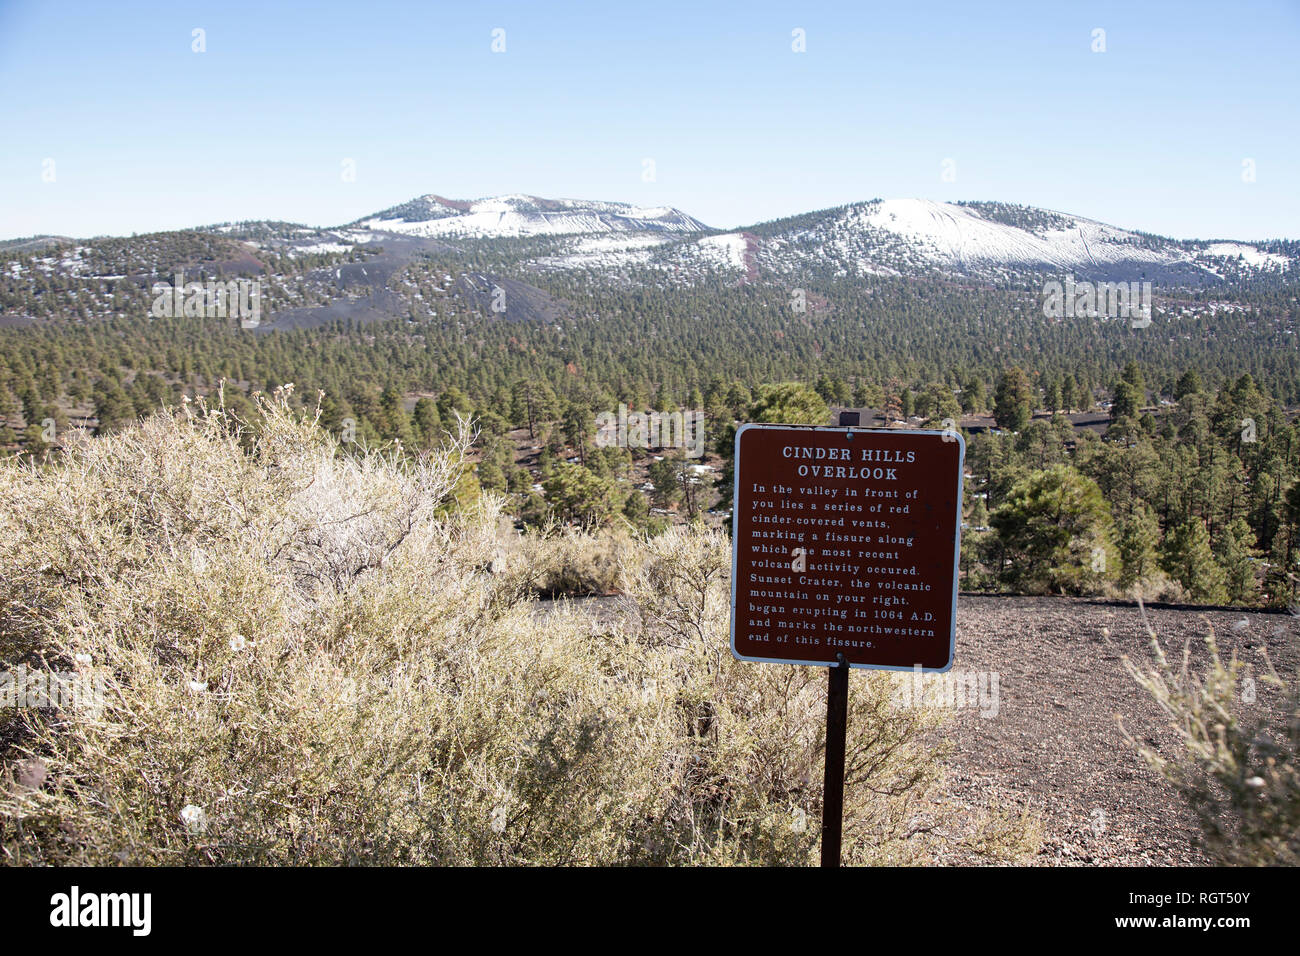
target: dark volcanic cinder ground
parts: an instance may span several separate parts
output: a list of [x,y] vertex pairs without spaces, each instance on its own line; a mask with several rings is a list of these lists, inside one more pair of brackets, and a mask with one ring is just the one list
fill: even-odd
[[[1042,841],[1036,865],[1204,865],[1210,862],[1196,846],[1196,823],[1173,788],[1147,766],[1121,732],[1118,717],[1131,735],[1172,757],[1180,750],[1168,719],[1123,667],[1122,654],[1139,664],[1152,660],[1149,639],[1138,606],[1085,598],[960,596],[954,674],[983,671],[998,674],[997,716],[982,717],[977,708],[955,708],[941,732],[953,746],[942,798],[961,807],[1027,810],[1038,820]],[[1161,606],[1147,608],[1147,618],[1173,663],[1180,662],[1184,644],[1190,639],[1194,669],[1206,663],[1204,640],[1211,626],[1225,661],[1233,652],[1258,675],[1267,671],[1261,652],[1266,645],[1272,664],[1285,679],[1295,677],[1300,656],[1300,620],[1285,614]],[[945,864],[986,864],[990,861],[960,846],[967,833],[943,833],[951,849],[939,858]],[[584,602],[592,612],[611,620],[623,613],[618,597]],[[1281,691],[1256,679],[1257,706],[1279,707]]]
[[[1155,744],[1169,756],[1178,749],[1167,719],[1124,669],[1121,654],[1137,662],[1150,660],[1149,640],[1138,607],[1080,599],[962,596],[959,600],[955,671],[996,671],[999,686],[997,717],[983,718],[973,709],[959,709],[945,732],[956,748],[946,788],[952,797],[978,807],[992,800],[1016,807],[1028,806],[1042,822],[1043,843],[1037,862],[1044,865],[1186,865],[1208,863],[1195,844],[1195,823],[1171,787],[1146,766],[1120,732],[1117,716],[1132,736]],[[1287,615],[1156,607],[1146,612],[1170,659],[1181,660],[1183,643],[1191,637],[1194,662],[1205,662],[1203,638],[1211,624],[1224,658],[1236,649],[1239,659],[1263,673],[1262,646],[1284,677],[1296,673],[1296,621]],[[1278,689],[1256,680],[1258,706],[1273,706],[1281,700]],[[968,862],[959,852],[945,862]]]

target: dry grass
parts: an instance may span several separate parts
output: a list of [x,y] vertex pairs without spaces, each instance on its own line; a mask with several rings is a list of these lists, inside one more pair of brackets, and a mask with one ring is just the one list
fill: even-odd
[[1204,847],[1218,862],[1231,865],[1300,865],[1300,679],[1284,680],[1264,655],[1267,670],[1257,679],[1281,692],[1282,708],[1275,714],[1256,704],[1255,676],[1235,656],[1222,659],[1214,632],[1207,623],[1206,664],[1198,670],[1192,666],[1190,641],[1184,647],[1179,663],[1171,661],[1148,623],[1152,660],[1139,666],[1125,658],[1126,669],[1165,712],[1182,748],[1172,759],[1126,734],[1146,762],[1169,780],[1196,814]]

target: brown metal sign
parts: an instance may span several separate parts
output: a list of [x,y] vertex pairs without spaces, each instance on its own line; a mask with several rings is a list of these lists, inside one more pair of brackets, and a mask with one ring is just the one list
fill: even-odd
[[886,430],[748,424],[739,427],[735,444],[731,644],[736,657],[749,661],[833,665],[841,654],[853,668],[948,670],[953,662],[964,446],[960,432]]

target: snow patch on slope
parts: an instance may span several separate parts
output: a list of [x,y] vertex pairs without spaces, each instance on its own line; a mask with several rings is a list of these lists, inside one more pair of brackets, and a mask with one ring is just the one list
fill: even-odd
[[727,234],[704,237],[695,243],[704,261],[723,268],[742,270],[746,268],[745,255],[749,246],[746,239],[741,233],[729,233]]
[[1289,261],[1285,256],[1265,252],[1253,246],[1242,243],[1229,242],[1208,243],[1202,254],[1209,257],[1233,259],[1240,257],[1245,264],[1257,268],[1271,269],[1285,267]]
[[360,221],[356,225],[366,228],[424,237],[457,236],[481,238],[636,232],[683,234],[705,230],[703,224],[673,208],[664,206],[644,207],[621,203],[564,199],[552,200],[522,195],[509,195],[461,203],[427,196]]
[[653,250],[672,241],[668,236],[625,233],[585,236],[571,240],[562,254],[542,257],[533,260],[533,266],[547,270],[559,270],[588,268],[613,270],[633,266],[644,266],[650,263]]
[[934,264],[947,267],[1009,265],[1056,266],[1067,270],[1122,261],[1162,262],[1167,258],[1155,250],[1142,247],[1138,235],[1090,220],[1069,217],[1070,228],[1034,232],[984,218],[976,211],[957,205],[914,199],[880,201],[873,209],[858,209],[854,214],[860,225],[896,235]]

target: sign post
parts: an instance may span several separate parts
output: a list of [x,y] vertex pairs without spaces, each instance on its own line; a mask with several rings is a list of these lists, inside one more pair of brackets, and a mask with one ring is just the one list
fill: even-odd
[[838,663],[828,668],[828,683],[821,856],[821,867],[839,867],[841,855],[843,793],[847,724],[848,686],[849,666],[841,653]]
[[731,648],[741,661],[828,666],[827,733],[823,805],[822,866],[838,866],[840,857],[849,668],[947,671],[953,662],[965,442],[959,432],[746,424],[737,429],[734,467]]

